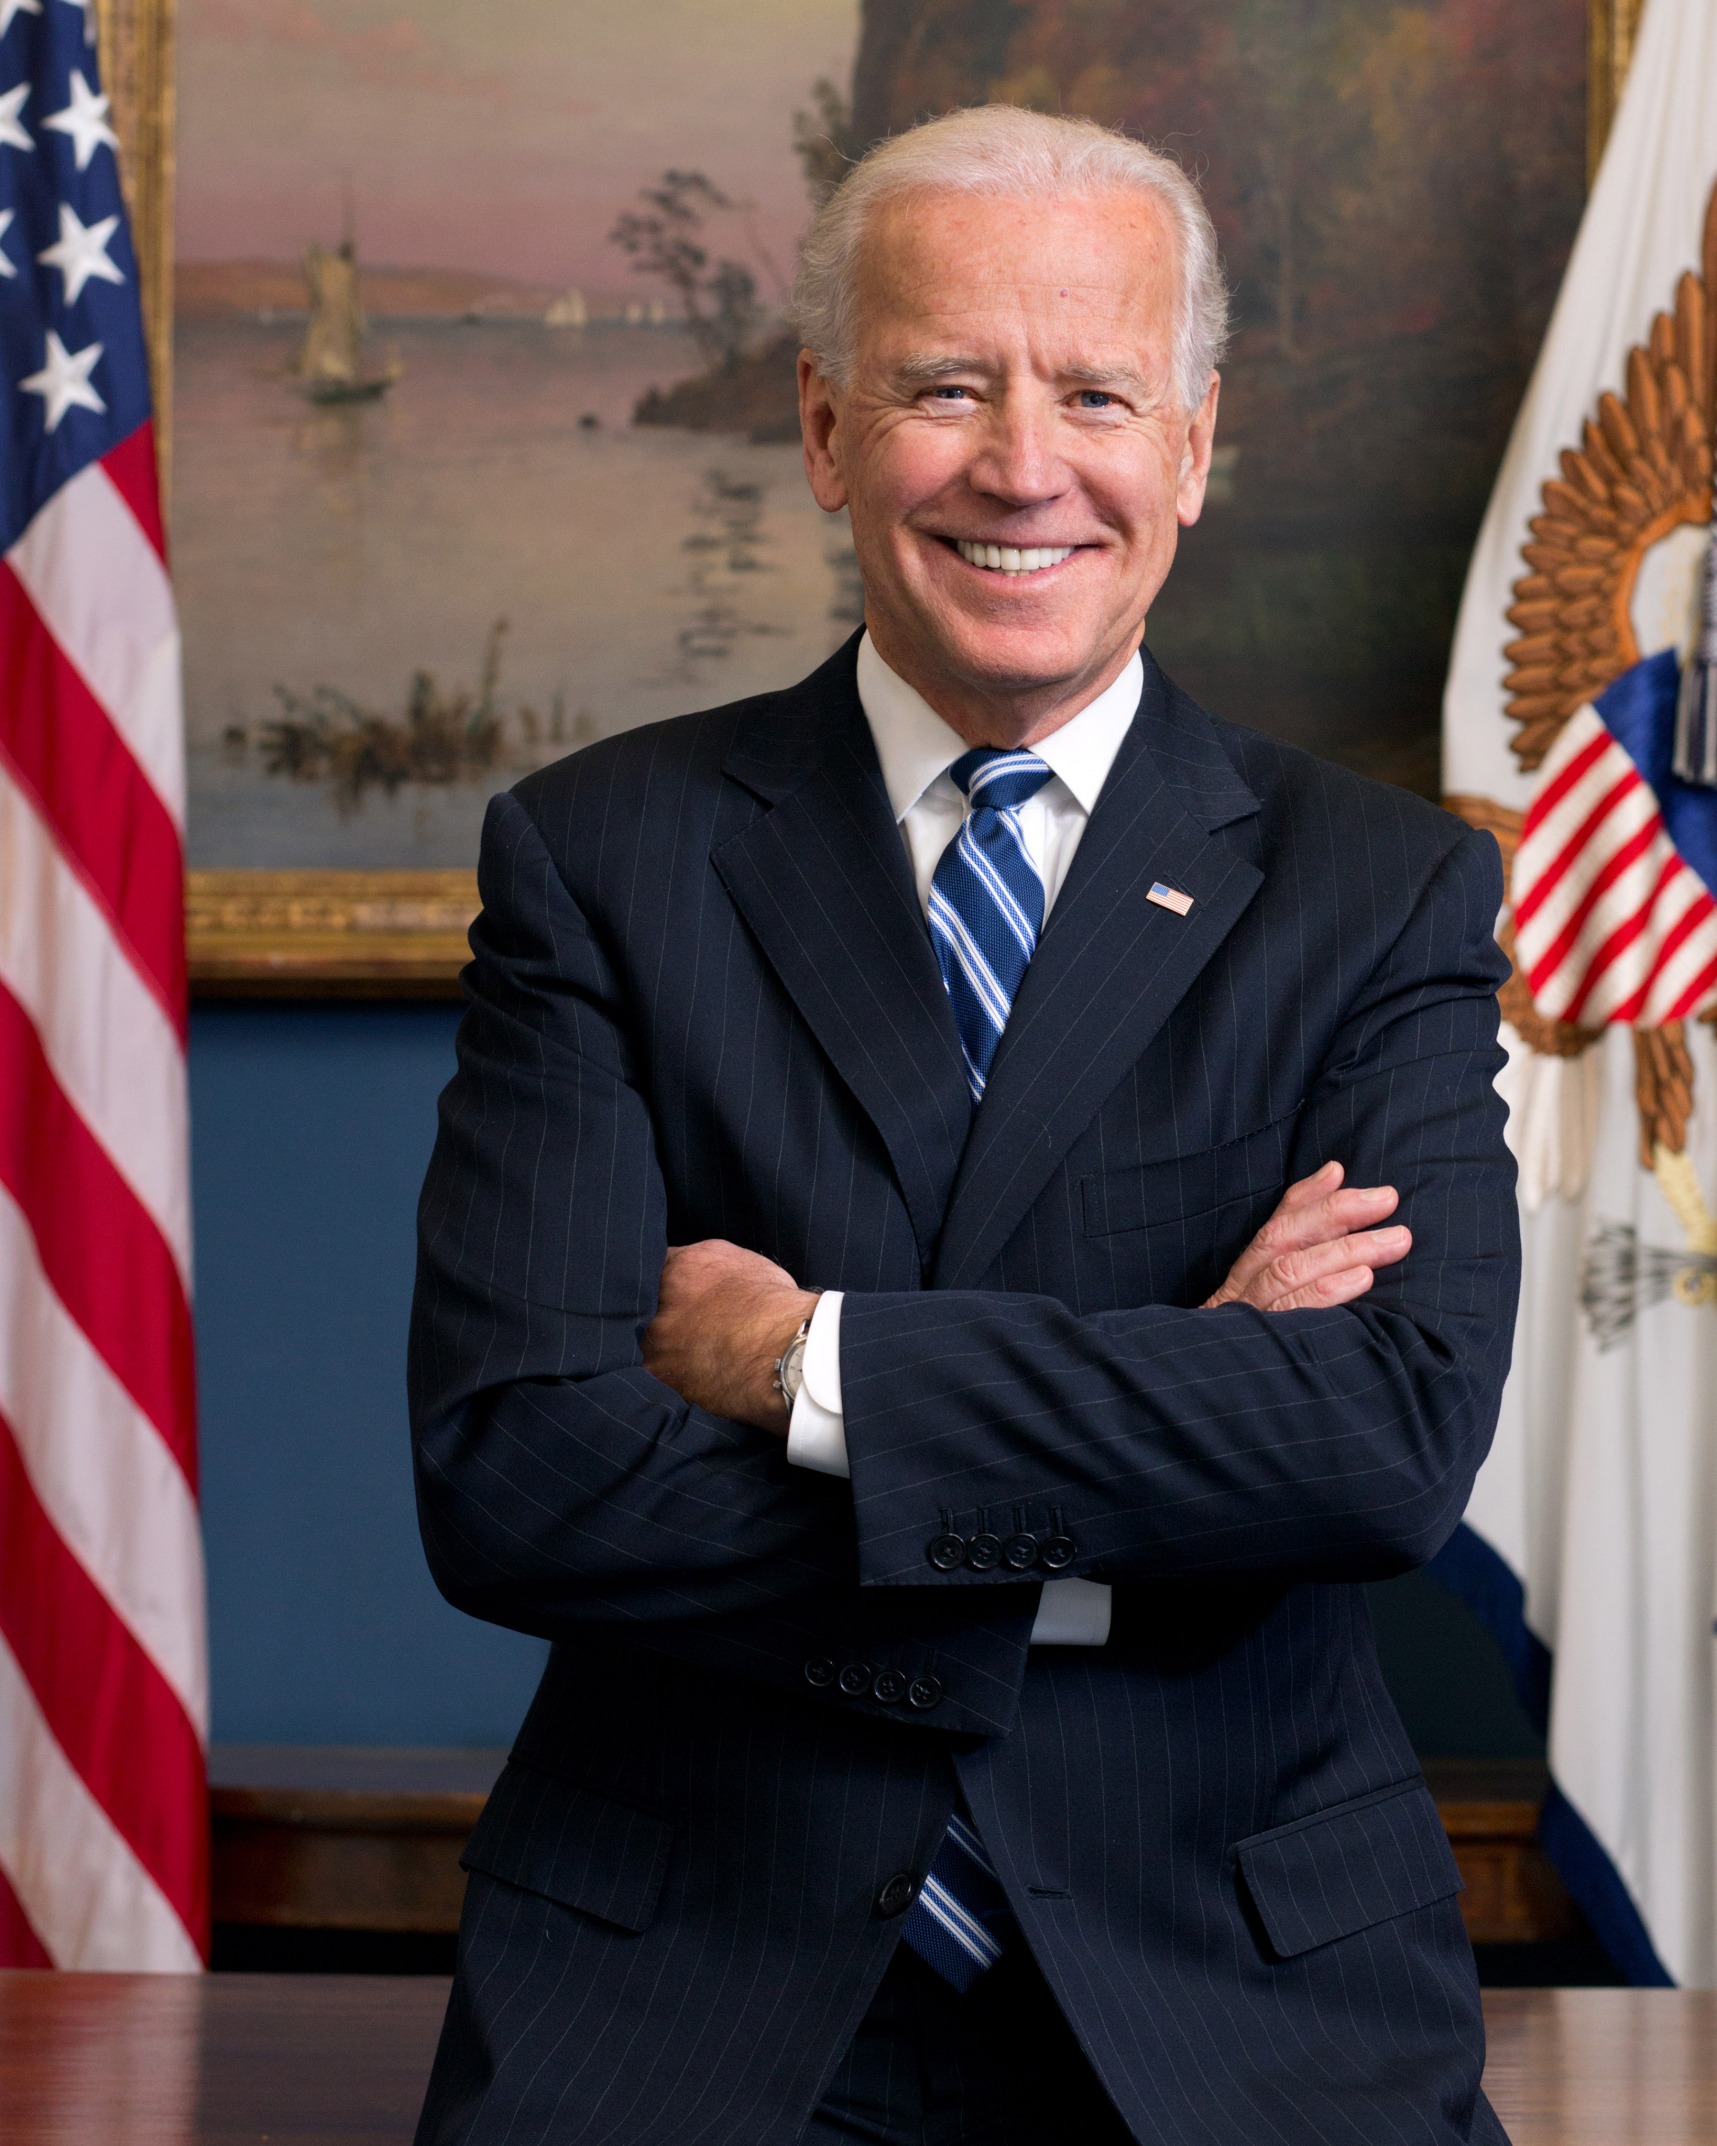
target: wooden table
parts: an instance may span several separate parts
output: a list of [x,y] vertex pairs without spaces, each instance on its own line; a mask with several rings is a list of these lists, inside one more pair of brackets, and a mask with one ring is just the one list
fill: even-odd
[[[0,1972],[0,2146],[325,2146],[408,2146],[448,1987],[437,1978],[281,1976],[138,1977]],[[1492,2040],[1487,2086],[1516,2146],[1717,2146],[1717,1993],[1583,1989],[1493,1991],[1484,2000]]]
[[1593,1989],[1495,1990],[1484,1996],[1491,2046],[1485,2085],[1516,2146],[1710,2146],[1717,2138],[1717,1991]]
[[0,2146],[262,2146],[409,2146],[449,1985],[439,1978],[293,1975],[130,1976],[0,1972]]

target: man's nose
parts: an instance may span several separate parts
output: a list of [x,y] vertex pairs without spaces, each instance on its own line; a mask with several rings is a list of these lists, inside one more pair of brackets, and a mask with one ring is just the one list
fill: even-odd
[[1058,496],[1067,489],[1068,475],[1054,436],[1055,413],[1012,397],[995,407],[968,475],[975,490],[1015,508],[1039,504]]

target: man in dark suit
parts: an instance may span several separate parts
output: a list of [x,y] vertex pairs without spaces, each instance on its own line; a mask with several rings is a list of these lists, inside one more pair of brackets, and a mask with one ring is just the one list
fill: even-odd
[[763,2146],[830,2140],[1352,2146],[1501,2139],[1480,2089],[1483,2032],[1448,1843],[1378,1672],[1361,1584],[1423,1561],[1456,1524],[1498,1407],[1517,1287],[1515,1212],[1496,1073],[1496,847],[1429,806],[1207,717],[1141,651],[1143,621],[1209,470],[1223,304],[1208,220],[1179,168],[1097,128],[994,108],[934,123],[873,153],[821,214],[799,287],[806,463],[820,503],[849,510],[866,589],[867,632],[794,689],[608,740],[530,778],[490,807],[460,1055],[424,1197],[411,1370],[422,1527],[437,1582],[459,1606],[555,1642],[542,1686],[472,1843],[458,1975],[419,2138]]

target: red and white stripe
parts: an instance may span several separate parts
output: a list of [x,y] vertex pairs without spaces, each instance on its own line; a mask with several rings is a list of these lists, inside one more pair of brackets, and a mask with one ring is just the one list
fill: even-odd
[[202,1558],[196,1496],[186,1101],[182,747],[178,634],[160,521],[150,426],[60,488],[0,562],[0,1964],[178,1971],[199,1966],[207,1942],[206,1671]]
[[1511,876],[1517,954],[1537,1010],[1549,1018],[1591,1027],[1617,1022],[1650,1027],[1689,1016],[1717,996],[1717,902],[1669,839],[1653,792],[1622,745],[1588,704],[1566,722],[1543,765],[1540,784],[1526,817]]

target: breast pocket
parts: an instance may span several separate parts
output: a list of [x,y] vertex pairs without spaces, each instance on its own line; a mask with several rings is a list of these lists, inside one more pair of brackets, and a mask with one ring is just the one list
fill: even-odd
[[1272,1212],[1285,1188],[1288,1150],[1296,1120],[1290,1115],[1233,1141],[1123,1169],[1086,1175],[1081,1182],[1082,1222],[1088,1239],[1099,1240],[1137,1301],[1197,1305],[1221,1283],[1238,1254]]

